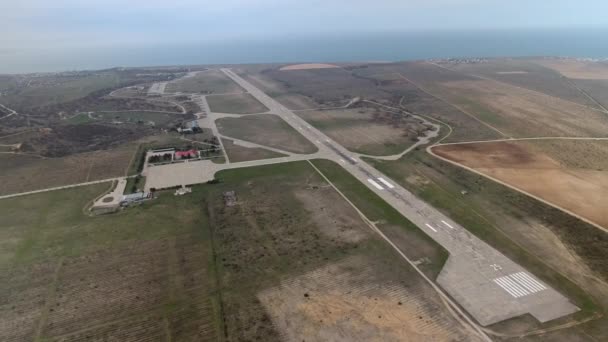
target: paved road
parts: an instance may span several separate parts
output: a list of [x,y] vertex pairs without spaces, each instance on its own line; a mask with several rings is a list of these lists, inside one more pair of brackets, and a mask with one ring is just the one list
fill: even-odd
[[[450,257],[437,279],[442,288],[482,325],[485,326],[528,313],[540,321],[544,322],[578,311],[577,307],[572,304],[562,295],[499,252],[435,209],[419,199],[385,175],[375,169],[310,125],[291,111],[228,69],[221,70],[271,110],[271,112],[278,115],[317,146],[319,150],[313,157],[334,160],[426,233],[449,251]],[[259,163],[251,162],[252,166]]]

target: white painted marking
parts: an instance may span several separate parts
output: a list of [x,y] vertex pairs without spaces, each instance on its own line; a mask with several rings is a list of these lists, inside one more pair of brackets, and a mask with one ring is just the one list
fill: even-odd
[[446,221],[442,220],[441,222],[451,229],[454,229],[453,226],[452,226],[448,223]]
[[513,290],[503,285],[501,281],[498,280],[500,279],[494,279],[493,281],[513,297],[517,298],[519,296]]
[[326,142],[330,142],[330,140],[329,139],[325,139]]
[[516,293],[518,294],[518,297],[526,296],[526,295],[530,294],[530,292],[507,276],[506,276],[501,277],[496,279],[504,285],[510,288]]
[[519,274],[511,274],[510,277],[516,281],[518,283],[530,291],[530,292],[535,293],[541,291],[542,289],[529,282],[528,280],[524,278]]
[[503,286],[503,288],[507,288],[511,290],[512,293],[515,293],[515,297],[518,298],[526,295],[525,294],[525,293],[520,290],[521,289],[515,287],[513,282],[508,279],[510,278],[506,277],[502,277],[497,279]]
[[524,272],[520,272],[512,275],[510,276],[512,277],[522,285],[531,290],[537,290],[532,292],[536,292],[547,289],[544,285],[537,281],[526,273]]
[[353,157],[349,157],[352,161],[357,162],[357,160]]
[[344,159],[340,159],[341,164],[342,163],[345,163]]
[[372,178],[368,179],[368,182],[378,189],[380,190],[384,190],[385,189],[372,179],[370,179]]
[[388,187],[388,188],[393,189],[394,187],[393,185],[381,177],[379,177],[378,180]]
[[424,225],[426,225],[426,226],[435,232],[437,232],[437,230],[429,224],[428,223]]

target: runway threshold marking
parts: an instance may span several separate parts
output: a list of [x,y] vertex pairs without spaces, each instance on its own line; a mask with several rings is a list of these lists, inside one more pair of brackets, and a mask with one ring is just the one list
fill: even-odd
[[394,187],[393,185],[381,177],[376,178],[382,183],[388,187],[388,188],[393,189]]
[[502,288],[509,293],[513,297],[517,298],[525,296],[545,290],[547,287],[526,273],[524,272],[518,272],[509,275],[494,279],[493,281]]
[[379,190],[384,190],[384,188],[379,184],[372,179],[370,178],[369,177],[368,182],[371,184]]
[[525,289],[523,288],[507,276],[502,277],[492,280],[499,286],[513,297],[516,298],[522,297],[527,295],[530,293]]
[[451,229],[454,229],[453,226],[452,226],[448,223],[446,221],[442,220],[441,222]]
[[547,288],[544,285],[537,281],[526,273],[524,272],[519,272],[517,273],[511,274],[510,277],[516,281],[530,291],[530,292],[535,293],[543,290]]
[[428,224],[425,224],[428,228],[435,232],[437,232],[437,231],[434,227],[427,223]]

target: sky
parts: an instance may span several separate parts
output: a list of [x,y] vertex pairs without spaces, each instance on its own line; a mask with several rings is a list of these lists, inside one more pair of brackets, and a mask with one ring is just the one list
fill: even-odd
[[398,32],[556,28],[608,28],[608,0],[362,0],[212,0],[23,0],[15,1],[3,0],[0,5],[0,53],[21,50],[130,46],[147,46],[156,44],[247,40],[332,35],[350,35],[364,33]]

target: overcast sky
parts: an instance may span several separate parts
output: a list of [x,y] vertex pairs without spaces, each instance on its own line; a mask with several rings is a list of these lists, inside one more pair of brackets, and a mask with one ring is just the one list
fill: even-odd
[[530,28],[608,28],[608,0],[602,0],[300,0],[218,0],[214,1],[194,0],[1,0],[0,7],[0,50],[9,51],[15,49],[57,47],[96,47],[139,44],[143,45],[221,40],[272,38],[278,36],[311,36],[327,34],[343,34],[369,32],[406,32],[413,31]]

